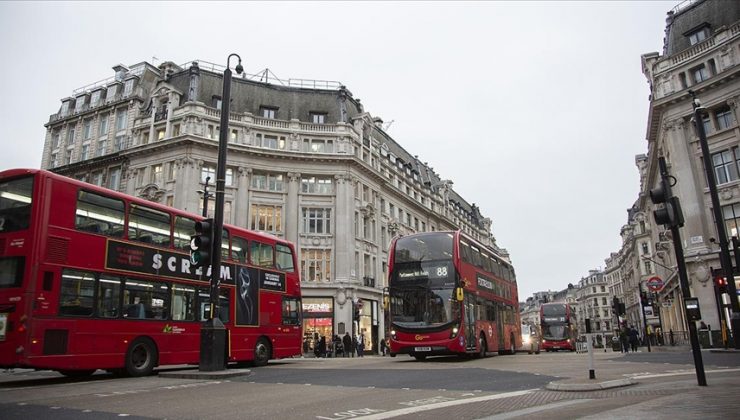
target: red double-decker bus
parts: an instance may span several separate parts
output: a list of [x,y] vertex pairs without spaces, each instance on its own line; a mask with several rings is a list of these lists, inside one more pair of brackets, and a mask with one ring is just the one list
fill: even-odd
[[540,310],[541,332],[542,339],[541,348],[548,352],[551,351],[564,350],[575,351],[576,347],[576,336],[574,315],[571,306],[565,303],[546,303],[541,305]]
[[[211,304],[208,278],[189,264],[189,242],[198,216],[41,170],[16,169],[0,172],[0,368],[19,367],[56,370],[67,375],[89,375],[99,368],[136,376],[147,375],[158,365],[199,363],[201,321],[209,318]],[[300,284],[293,245],[278,238],[226,225],[223,234],[219,315],[227,329],[227,361],[264,365],[272,358],[283,358],[301,354]]]
[[513,267],[496,253],[458,231],[420,233],[393,239],[389,260],[389,296],[391,329],[390,355],[408,354],[420,361],[431,355],[474,355],[484,358],[488,352],[513,355],[521,343],[517,287]]

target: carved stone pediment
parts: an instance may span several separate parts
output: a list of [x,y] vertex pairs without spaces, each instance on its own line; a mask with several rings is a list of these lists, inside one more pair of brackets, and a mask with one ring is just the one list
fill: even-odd
[[147,185],[140,190],[139,196],[149,201],[156,202],[160,202],[162,197],[165,193],[165,190],[161,189],[155,184],[152,183]]

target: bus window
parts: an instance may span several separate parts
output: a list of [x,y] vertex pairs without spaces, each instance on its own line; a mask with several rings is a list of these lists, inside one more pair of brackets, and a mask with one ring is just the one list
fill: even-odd
[[232,238],[232,246],[231,253],[232,259],[238,261],[242,263],[247,263],[248,259],[247,260],[248,241],[245,239],[236,236]]
[[273,249],[271,245],[258,242],[252,240],[250,248],[250,255],[252,264],[263,267],[273,267]]
[[276,255],[277,269],[289,272],[294,272],[293,255],[291,250],[288,246],[277,244],[276,249],[277,254]]
[[75,270],[65,269],[62,274],[61,290],[59,304],[59,315],[85,316],[91,316],[93,312],[94,287],[95,279],[92,273]]
[[471,262],[476,266],[480,268],[484,267],[483,266],[481,259],[481,255],[479,250],[476,246],[471,246],[470,248],[472,252],[471,251],[472,260]]
[[75,224],[75,228],[79,230],[100,234],[113,237],[123,237],[124,229],[125,206],[123,201],[94,193],[80,190],[78,194]]
[[192,219],[180,216],[177,216],[175,220],[174,235],[174,248],[189,251],[190,249],[190,239],[195,230],[194,226],[196,222]]
[[33,177],[26,177],[0,183],[0,232],[7,232],[27,229],[29,226],[31,210],[33,185]]
[[[199,304],[199,313],[200,321],[204,321],[210,318],[210,288],[201,288],[198,290]],[[230,303],[229,290],[222,288],[219,291],[219,319],[224,323],[228,323],[230,318]]]
[[128,318],[157,319],[167,319],[169,312],[167,308],[168,300],[168,287],[165,283],[152,282],[136,279],[127,279],[124,286],[123,299],[124,304],[123,317]]
[[172,320],[186,320],[190,321],[195,320],[195,294],[196,290],[195,287],[175,284],[172,288]]
[[168,247],[170,244],[170,230],[171,218],[169,214],[161,211],[152,209],[138,205],[132,203],[129,215],[128,234],[130,240],[153,244],[159,246]]
[[299,308],[301,307],[299,299],[295,298],[283,297],[282,312],[282,321],[283,325],[301,325]]
[[469,246],[466,242],[462,241],[460,241],[460,255],[464,262],[473,264],[472,263],[472,258],[471,254],[472,254]]
[[228,230],[224,227],[222,231],[221,253],[221,255],[222,261],[228,259],[229,259],[229,234]]
[[119,278],[104,274],[101,274],[98,286],[98,298],[97,313],[99,317],[108,318],[115,318],[119,316],[120,312],[119,303],[121,281]]

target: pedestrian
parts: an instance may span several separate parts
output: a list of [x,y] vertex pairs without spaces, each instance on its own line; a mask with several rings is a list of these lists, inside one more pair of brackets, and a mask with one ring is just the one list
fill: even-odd
[[358,338],[358,345],[357,349],[358,357],[364,357],[364,353],[365,339],[364,332],[361,332]]
[[333,340],[335,355],[334,353],[334,357],[337,357],[344,353],[343,344],[342,339],[338,336],[340,335],[335,335]]
[[343,341],[344,357],[351,357],[349,356],[353,353],[352,344],[352,339],[350,336],[349,332],[346,332],[342,340]]
[[637,331],[634,326],[631,326],[629,332],[629,340],[632,352],[637,352],[639,343],[639,336]]
[[629,353],[630,346],[629,345],[629,338],[628,331],[626,327],[625,327],[621,329],[620,334],[620,341],[623,353]]
[[669,329],[669,341],[671,346],[675,346],[674,333],[672,329]]
[[380,347],[381,355],[384,356],[386,355],[386,341],[383,337],[380,342]]
[[317,357],[326,357],[326,340],[325,336],[321,336],[318,346],[319,349]]
[[356,351],[359,358],[359,350],[360,352],[358,345],[358,338],[357,336],[353,336],[352,339],[352,349],[353,347],[352,357],[355,357],[355,353]]

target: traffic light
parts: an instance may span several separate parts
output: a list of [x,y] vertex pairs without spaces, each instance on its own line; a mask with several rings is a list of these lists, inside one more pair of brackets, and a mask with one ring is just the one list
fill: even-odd
[[209,266],[211,261],[213,232],[213,219],[206,219],[195,223],[195,235],[191,236],[190,247],[190,262],[195,267],[205,267]]
[[654,210],[653,213],[656,223],[669,227],[681,227],[685,224],[680,204],[679,198],[672,195],[671,187],[669,181],[669,177],[663,175],[658,186],[650,190],[650,195],[651,201],[655,204],[663,204],[663,207]]
[[616,314],[617,316],[619,313],[619,299],[615,296],[614,295],[612,302],[611,309],[612,307],[612,313]]
[[715,286],[716,288],[718,293],[721,294],[727,293],[727,280],[723,277],[719,276],[715,278]]

